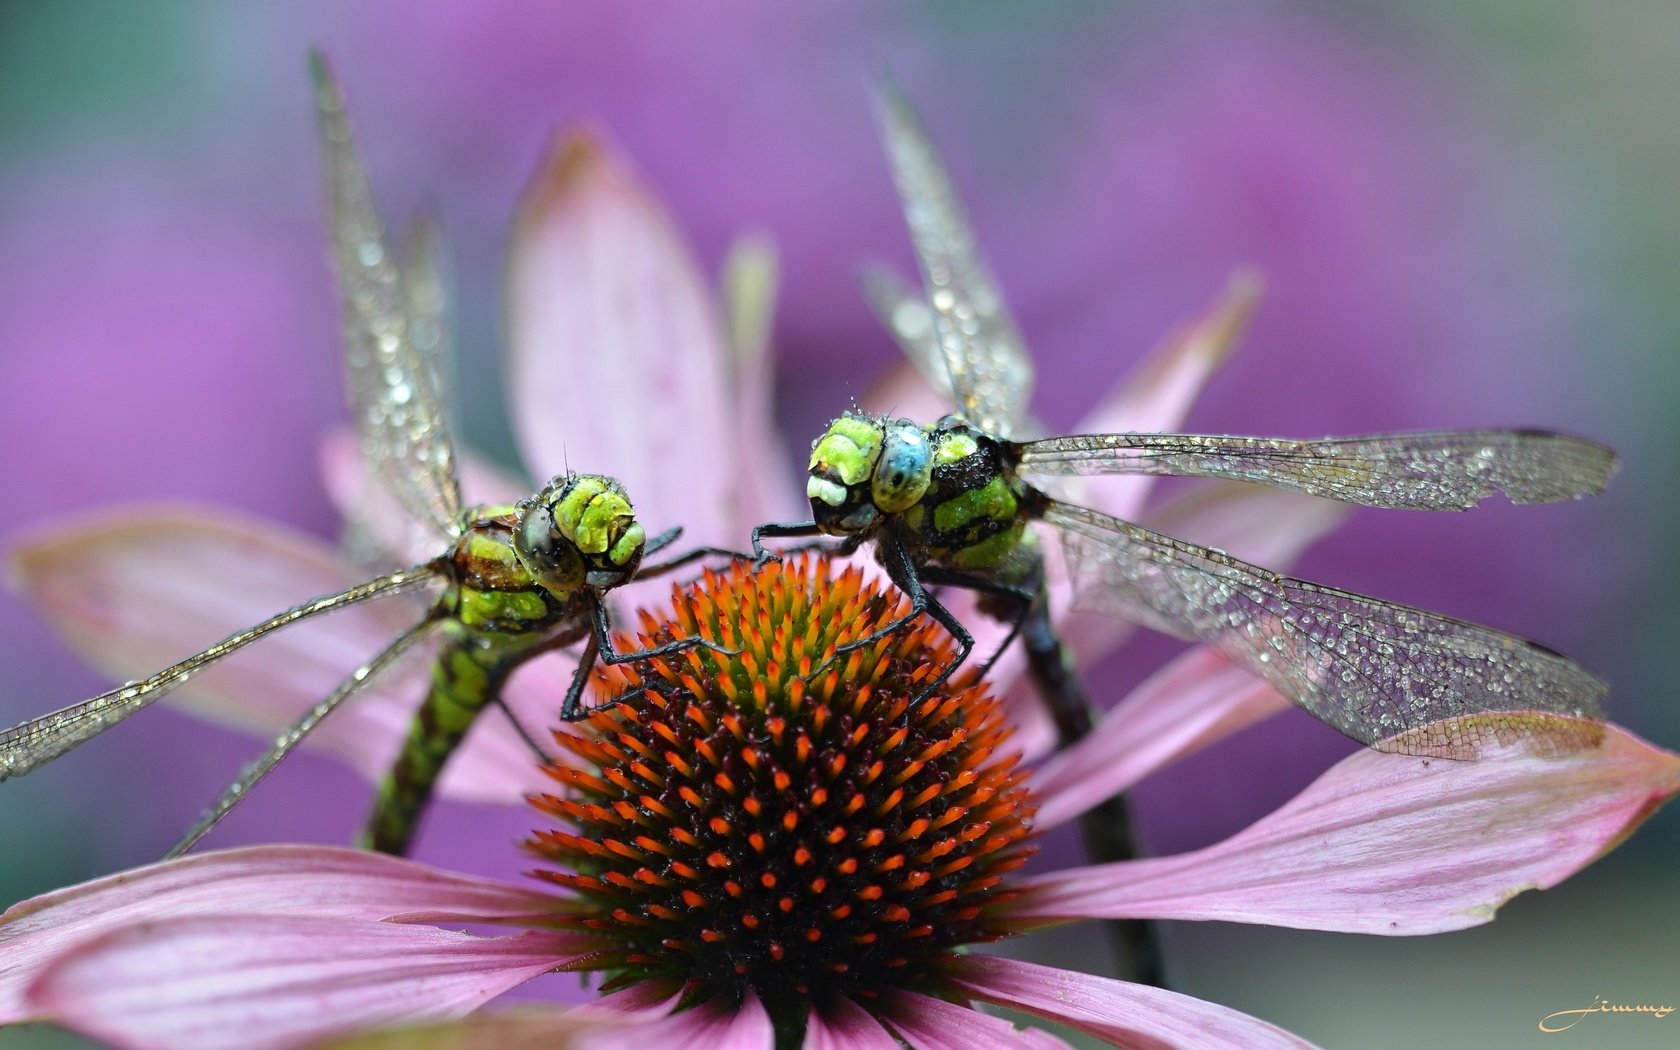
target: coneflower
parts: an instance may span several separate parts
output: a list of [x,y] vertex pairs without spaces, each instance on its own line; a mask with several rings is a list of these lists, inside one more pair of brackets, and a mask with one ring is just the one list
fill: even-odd
[[[1306,1046],[1298,1037],[1254,1018],[1176,993],[968,950],[1040,926],[1098,918],[1209,918],[1394,934],[1435,932],[1484,922],[1517,888],[1551,885],[1599,855],[1680,788],[1680,759],[1611,727],[1600,750],[1558,758],[1513,749],[1470,764],[1364,753],[1345,760],[1295,800],[1238,836],[1193,854],[1023,876],[1034,831],[1079,815],[1114,779],[1076,775],[1093,752],[1070,749],[1047,777],[1021,768],[997,704],[980,685],[945,688],[911,704],[949,644],[932,629],[904,630],[835,661],[834,648],[900,613],[903,599],[820,555],[805,554],[757,573],[741,565],[676,591],[669,613],[642,617],[648,639],[700,633],[734,649],[610,672],[604,695],[627,699],[556,735],[569,754],[548,767],[560,790],[533,800],[557,826],[536,832],[525,845],[545,862],[535,874],[560,892],[513,887],[375,854],[320,847],[255,847],[184,858],[46,895],[0,916],[0,1023],[45,1019],[124,1047],[283,1048],[341,1039],[355,1046],[502,1045],[820,1047],[1060,1046],[1059,1038],[970,1009],[982,1001],[1004,1005],[1124,1046]],[[464,1016],[511,988],[551,970],[593,974],[591,1003]],[[1190,663],[1139,703],[1167,704],[1221,681],[1219,669]],[[463,924],[524,927],[510,936],[451,932]],[[1112,747],[1113,734],[1098,730],[1088,747]],[[1105,726],[1138,716],[1123,708]]]

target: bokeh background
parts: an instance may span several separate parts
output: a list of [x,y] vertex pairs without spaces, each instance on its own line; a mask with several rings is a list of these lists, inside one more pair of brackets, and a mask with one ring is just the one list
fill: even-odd
[[[851,283],[860,260],[910,261],[862,86],[871,70],[890,68],[926,115],[1039,360],[1038,412],[1063,427],[1243,262],[1263,267],[1271,290],[1244,348],[1195,409],[1191,429],[1300,436],[1450,425],[1550,425],[1612,442],[1625,460],[1611,495],[1590,503],[1436,517],[1364,510],[1304,561],[1303,575],[1492,623],[1565,649],[1612,681],[1614,717],[1655,741],[1680,746],[1675,603],[1680,307],[1680,10],[1662,0],[1593,5],[1551,0],[1226,4],[1008,3],[611,5],[367,1],[273,4],[62,2],[0,5],[0,527],[8,536],[64,513],[157,496],[224,503],[331,536],[338,527],[316,477],[317,440],[344,415],[303,55],[318,44],[336,60],[387,212],[431,204],[444,221],[455,273],[463,430],[471,444],[511,461],[499,370],[501,258],[512,205],[552,129],[580,119],[605,127],[641,166],[713,269],[737,232],[769,233],[782,254],[777,417],[796,446],[895,360]],[[1553,891],[1518,898],[1491,927],[1436,938],[1382,940],[1219,925],[1172,926],[1165,932],[1178,988],[1264,1017],[1328,1046],[1529,1046],[1543,1014],[1608,999],[1680,1004],[1680,814],[1671,809],[1600,865]],[[0,904],[158,856],[255,747],[160,708],[0,793]],[[1136,792],[1151,848],[1186,849],[1229,834],[1291,795],[1347,748],[1341,738],[1294,712],[1218,746]],[[362,816],[368,788],[329,760],[303,755],[216,834],[215,846],[276,839],[343,841]],[[106,688],[7,594],[0,597],[0,722],[10,723]],[[522,814],[448,806],[434,814],[420,856],[449,867],[508,875],[523,863],[507,845],[533,822]],[[1603,1046],[1657,1046],[1680,1021],[1595,1017],[1574,1033]],[[1112,699],[1172,652],[1157,644],[1092,671],[1093,691]],[[1094,937],[1072,937],[1030,949],[1069,965],[1102,966]],[[80,1044],[35,1028],[0,1035],[7,1046]],[[607,399],[594,395],[566,411],[583,427]]]

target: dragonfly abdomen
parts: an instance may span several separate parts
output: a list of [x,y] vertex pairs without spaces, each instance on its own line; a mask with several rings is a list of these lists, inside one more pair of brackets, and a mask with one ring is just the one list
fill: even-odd
[[534,656],[582,636],[589,628],[587,617],[574,601],[559,599],[534,583],[513,554],[507,519],[480,519],[457,544],[452,561],[455,582],[439,600],[445,616],[437,630],[443,641],[433,661],[429,690],[414,718],[395,765],[380,786],[360,845],[388,853],[405,853],[444,766],[483,708],[495,700],[513,668]]

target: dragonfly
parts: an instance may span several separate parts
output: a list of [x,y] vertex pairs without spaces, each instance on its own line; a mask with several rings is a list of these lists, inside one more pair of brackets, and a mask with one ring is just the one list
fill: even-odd
[[1581,438],[1542,430],[1448,430],[1309,440],[1163,433],[1084,434],[1020,441],[1011,438],[1025,414],[1034,373],[1024,343],[982,258],[951,181],[919,119],[895,88],[884,84],[876,92],[878,121],[925,288],[919,297],[878,274],[865,277],[865,295],[909,356],[953,400],[954,412],[932,424],[849,412],[834,420],[814,445],[808,466],[809,520],[766,524],[753,532],[755,557],[768,558],[764,537],[840,537],[848,553],[869,541],[890,579],[911,598],[907,613],[849,647],[863,647],[926,612],[956,639],[956,657],[924,689],[928,691],[956,671],[973,649],[973,637],[928,588],[948,585],[976,592],[981,610],[1011,625],[1004,647],[1021,638],[1030,671],[1051,709],[1064,745],[1090,729],[1090,706],[1049,618],[1043,554],[1032,521],[1048,525],[1064,547],[1078,605],[1213,648],[1328,725],[1371,747],[1415,755],[1471,759],[1491,743],[1525,739],[1563,751],[1591,747],[1600,737],[1605,682],[1549,648],[1495,629],[1281,574],[1050,495],[1026,476],[1171,475],[1252,482],[1366,506],[1438,511],[1463,511],[1500,492],[1519,505],[1576,499],[1601,493],[1617,466],[1611,449]]
[[170,851],[171,858],[193,847],[333,710],[423,641],[433,644],[430,684],[393,768],[380,786],[361,844],[387,853],[405,853],[443,767],[480,712],[494,704],[506,714],[540,758],[543,752],[502,701],[501,690],[516,667],[559,648],[584,643],[559,714],[574,721],[591,712],[582,699],[592,666],[669,657],[695,648],[734,653],[701,636],[630,651],[615,648],[606,596],[612,589],[725,551],[701,547],[652,566],[642,560],[676,541],[680,528],[648,538],[622,485],[608,476],[569,472],[555,477],[535,495],[511,505],[465,506],[439,379],[444,302],[435,238],[423,224],[402,261],[394,254],[375,207],[368,177],[352,137],[341,89],[322,55],[310,63],[327,186],[335,272],[341,301],[347,380],[365,472],[441,553],[431,558],[287,609],[159,672],[0,733],[0,781],[27,773],[149,706],[194,674],[290,624],[403,592],[428,591],[432,597],[422,618],[354,671],[250,764]]

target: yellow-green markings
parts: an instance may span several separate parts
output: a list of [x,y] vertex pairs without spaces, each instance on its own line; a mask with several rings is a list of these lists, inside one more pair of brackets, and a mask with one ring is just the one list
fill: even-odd
[[[381,784],[360,845],[397,854],[405,852],[446,760],[462,740],[479,714],[497,695],[514,667],[538,652],[569,639],[555,637],[556,624],[578,617],[569,604],[539,587],[519,559],[507,537],[506,518],[488,519],[498,509],[511,517],[515,508],[491,508],[459,543],[456,554],[457,581],[443,599],[455,612],[438,626],[442,644],[432,663],[429,690],[415,717],[394,767]],[[584,620],[576,633],[588,630]]]
[[[623,566],[641,550],[645,542],[645,533],[640,523],[635,521],[632,507],[624,495],[603,478],[588,476],[578,478],[555,508],[555,521],[562,533],[587,555],[606,554],[612,566]],[[616,543],[612,538],[615,532],[620,533]]]

